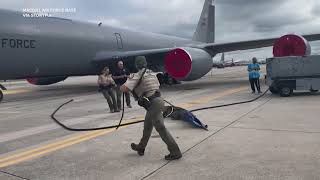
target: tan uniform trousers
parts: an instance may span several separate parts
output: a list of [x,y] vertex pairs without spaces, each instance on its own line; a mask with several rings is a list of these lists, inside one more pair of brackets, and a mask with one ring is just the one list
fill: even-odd
[[141,140],[139,144],[139,147],[145,149],[145,146],[146,147],[152,132],[154,126],[161,138],[166,144],[170,154],[175,155],[181,155],[181,152],[176,142],[165,126],[164,123],[163,115],[164,103],[163,99],[160,97],[158,97],[154,99],[153,98],[152,103],[150,108],[147,112],[145,117],[143,135]]

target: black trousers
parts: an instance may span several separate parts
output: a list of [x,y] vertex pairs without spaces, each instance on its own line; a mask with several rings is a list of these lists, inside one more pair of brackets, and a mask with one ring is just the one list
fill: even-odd
[[[122,104],[121,106],[122,102],[122,94],[123,94],[121,90],[120,89],[120,85],[117,85],[116,90],[116,97],[117,105],[118,109],[122,109]],[[125,94],[125,98],[127,106],[131,105],[130,98],[130,94],[129,92],[125,92],[127,93],[123,93]]]
[[251,78],[253,79],[249,79],[252,91],[253,91],[254,93],[256,88],[259,93],[261,91],[260,86],[260,82],[259,78]]

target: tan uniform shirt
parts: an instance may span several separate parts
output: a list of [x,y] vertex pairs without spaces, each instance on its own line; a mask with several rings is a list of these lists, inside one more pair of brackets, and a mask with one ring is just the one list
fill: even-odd
[[135,88],[135,91],[138,96],[141,97],[143,95],[143,93],[145,93],[145,96],[149,97],[155,93],[156,90],[159,90],[160,84],[156,76],[156,74],[151,71],[151,70],[147,69],[146,71],[139,86],[135,88],[136,85],[136,86],[144,70],[141,70],[139,72],[133,74],[133,78],[128,79],[127,82],[123,85],[127,87],[132,91]]
[[110,74],[106,76],[102,74],[102,76],[101,74],[98,78],[98,83],[99,85],[106,86],[115,85],[115,83],[113,79],[111,74]]

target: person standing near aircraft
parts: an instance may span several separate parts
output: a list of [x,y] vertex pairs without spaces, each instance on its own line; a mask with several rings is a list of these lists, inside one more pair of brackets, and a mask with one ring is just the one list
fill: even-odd
[[131,78],[123,85],[120,88],[122,92],[127,92],[131,91],[140,106],[144,107],[147,111],[145,117],[143,135],[141,140],[139,144],[132,143],[131,148],[135,151],[141,156],[144,155],[144,152],[152,132],[154,126],[161,138],[166,144],[170,154],[165,156],[165,160],[174,160],[179,159],[183,156],[177,144],[172,136],[166,128],[164,124],[163,114],[164,108],[164,101],[160,93],[159,88],[160,84],[155,74],[153,74],[151,70],[147,69],[147,62],[145,56],[137,56],[135,62],[135,64],[139,72],[132,75],[134,76]]
[[257,89],[258,93],[261,93],[260,86],[260,80],[259,82],[260,74],[260,67],[257,61],[257,59],[255,56],[252,60],[252,64],[249,64],[247,69],[249,73],[249,79],[252,91],[252,93],[255,93],[255,89]]
[[[130,76],[130,74],[128,70],[124,68],[123,61],[118,61],[117,63],[117,67],[115,71],[113,73],[112,77],[114,80],[117,86],[116,87],[117,108],[119,109],[122,109],[121,102],[122,98],[122,93],[120,89],[120,86],[124,84]],[[132,108],[130,100],[130,94],[127,92],[123,94],[125,94],[126,103],[128,107],[128,108]]]
[[102,74],[98,77],[98,84],[102,93],[107,101],[110,109],[110,113],[117,112],[119,112],[119,110],[117,106],[114,89],[116,85],[115,84],[114,80],[113,80],[108,67],[106,67],[102,70]]

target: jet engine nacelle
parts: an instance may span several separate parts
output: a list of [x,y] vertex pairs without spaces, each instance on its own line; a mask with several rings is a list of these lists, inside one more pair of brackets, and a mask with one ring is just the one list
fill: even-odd
[[298,35],[293,34],[290,34],[283,36],[276,41],[273,47],[273,53],[274,57],[294,56],[306,56],[311,55],[311,47],[308,41],[303,37]]
[[56,76],[58,77],[53,77],[37,78],[29,78],[25,79],[31,84],[36,85],[48,85],[57,83],[65,80],[68,77],[62,76]]
[[165,69],[168,74],[173,78],[184,81],[190,81],[198,79],[202,77],[209,72],[212,68],[213,63],[211,55],[205,51],[201,49],[193,48],[185,47],[187,48],[178,48],[169,52],[166,56],[165,59]]

